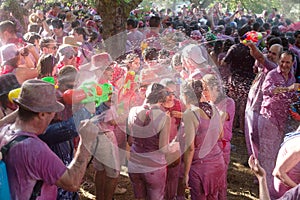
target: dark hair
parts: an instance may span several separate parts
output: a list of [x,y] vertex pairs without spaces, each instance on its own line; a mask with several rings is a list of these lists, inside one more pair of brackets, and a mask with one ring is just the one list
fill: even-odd
[[18,116],[21,121],[27,122],[31,120],[39,114],[37,113],[24,108],[21,106],[19,106],[18,112]]
[[44,48],[45,47],[49,47],[47,46],[51,43],[56,43],[54,39],[51,37],[45,37],[47,38],[42,38],[40,41],[39,46],[40,44],[40,49]]
[[282,45],[282,43],[281,38],[277,37],[274,37],[270,39],[267,43],[268,47],[270,47],[275,44],[278,44]]
[[228,26],[226,26],[225,29],[224,34],[227,35],[231,35],[232,33],[232,27]]
[[55,28],[62,28],[63,30],[64,26],[62,20],[58,19],[54,19],[53,21],[52,19],[51,25]]
[[253,29],[254,31],[258,31],[261,25],[259,24],[261,23],[255,22],[253,25]]
[[143,53],[143,56],[144,60],[157,60],[158,56],[158,52],[156,48],[153,48],[149,47],[145,49]]
[[153,104],[160,102],[165,102],[165,100],[167,96],[166,91],[164,86],[158,83],[152,83],[147,90],[151,89],[150,90],[150,92],[147,96],[146,99],[146,103]]
[[215,42],[214,49],[214,51],[216,55],[218,55],[222,52],[223,42],[224,41],[218,40]]
[[53,69],[57,62],[56,58],[51,54],[43,54],[39,59],[37,64],[38,78],[40,79],[47,76],[52,76]]
[[294,32],[294,36],[295,38],[300,34],[300,30],[298,30]]
[[86,30],[82,27],[76,27],[75,29],[74,27],[74,32],[75,32],[79,35],[83,35],[83,39],[86,40],[87,38],[87,34]]
[[248,32],[252,30],[251,27],[252,26],[246,25],[242,26],[238,31],[238,35],[241,37],[247,33]]
[[169,58],[170,54],[170,52],[169,51],[165,49],[161,49],[158,53],[159,54],[158,57],[161,58]]
[[292,57],[292,61],[293,63],[295,59],[295,55],[292,51],[288,50],[285,50],[287,51],[283,51],[281,55],[286,54],[286,55],[290,55]]
[[37,24],[29,24],[28,27],[28,32],[32,32],[39,33],[41,29],[41,27]]
[[202,82],[199,80],[193,80],[185,84],[182,84],[181,91],[188,99],[189,103],[196,105],[198,105],[200,100],[202,96],[203,88]]
[[270,34],[275,36],[278,37],[282,34],[281,33],[278,26],[272,26],[271,29],[271,33]]
[[270,23],[266,23],[268,22],[265,23],[262,25],[264,29],[265,27],[265,30],[270,30],[271,26]]
[[161,20],[159,16],[152,16],[149,21],[149,26],[152,27],[159,27],[160,23]]
[[289,42],[287,38],[285,37],[280,37],[281,39],[282,44],[283,48],[284,51],[289,49]]
[[0,32],[3,33],[6,31],[10,32],[11,33],[16,33],[16,26],[14,22],[7,20],[0,22]]
[[35,40],[40,40],[41,38],[41,37],[38,33],[34,32],[26,32],[28,33],[24,34],[23,38],[28,42],[32,44],[34,44]]
[[77,20],[73,21],[71,23],[71,28],[75,28],[80,26],[80,22]]
[[224,42],[223,47],[223,52],[227,52],[229,49],[234,43],[232,40],[228,39],[227,38]]
[[59,85],[63,84],[67,82],[75,82],[78,72],[77,72],[76,68],[70,65],[66,65],[68,66],[65,66],[59,71],[58,76],[58,83]]
[[136,20],[130,18],[128,19],[127,20],[127,26],[131,25],[133,27],[131,28],[136,28],[138,23],[137,22]]

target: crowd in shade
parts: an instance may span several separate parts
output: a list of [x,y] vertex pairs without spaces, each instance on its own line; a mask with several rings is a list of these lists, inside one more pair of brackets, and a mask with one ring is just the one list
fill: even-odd
[[88,165],[95,169],[94,183],[96,200],[112,200],[116,194],[125,194],[128,188],[122,188],[118,182],[122,167],[127,169],[135,199],[164,200],[184,200],[188,190],[192,200],[212,199],[227,200],[227,175],[232,147],[231,140],[235,133],[245,135],[245,143],[250,159],[248,164],[258,178],[253,178],[253,184],[259,184],[261,199],[298,199],[300,179],[299,167],[300,163],[299,146],[300,96],[300,22],[292,22],[274,8],[259,15],[251,13],[240,5],[233,11],[224,11],[220,2],[209,8],[201,8],[193,4],[181,7],[180,11],[154,8],[150,10],[134,9],[126,21],[126,39],[123,50],[117,56],[107,51],[119,47],[108,48],[102,37],[103,30],[101,14],[81,1],[72,4],[54,3],[35,3],[28,11],[23,24],[3,7],[0,11],[0,62],[0,148],[17,139],[3,159],[6,164],[11,199],[43,199],[73,200],[80,199],[78,192]]

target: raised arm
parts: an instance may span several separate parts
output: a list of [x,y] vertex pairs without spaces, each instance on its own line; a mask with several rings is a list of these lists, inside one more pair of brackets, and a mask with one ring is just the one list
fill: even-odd
[[256,46],[252,41],[248,41],[246,42],[248,43],[244,44],[250,48],[250,52],[251,56],[257,60],[257,61],[263,65],[265,64],[266,59],[262,53]]

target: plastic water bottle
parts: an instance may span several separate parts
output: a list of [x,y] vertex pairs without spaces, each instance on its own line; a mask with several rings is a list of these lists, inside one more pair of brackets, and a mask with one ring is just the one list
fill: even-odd
[[1,200],[11,200],[9,185],[8,180],[6,166],[4,162],[2,160],[2,155],[0,151],[0,194]]

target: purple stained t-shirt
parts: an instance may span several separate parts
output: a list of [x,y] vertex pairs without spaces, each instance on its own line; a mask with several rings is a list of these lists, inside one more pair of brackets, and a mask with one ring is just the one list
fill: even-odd
[[37,200],[48,199],[46,200],[56,199],[57,193],[57,187],[55,184],[58,179],[63,175],[66,170],[66,167],[62,161],[52,152],[50,148],[33,133],[23,132],[22,131],[14,132],[9,129],[10,125],[7,125],[1,129],[0,136],[0,148],[17,135],[26,135],[30,137],[18,143],[11,148],[5,160],[9,181],[12,199],[17,200],[28,200],[30,197],[34,186],[37,180],[43,180],[43,185],[41,191],[41,195]]
[[277,87],[288,87],[292,85],[296,81],[294,75],[290,72],[289,77],[288,75],[288,80],[285,80],[281,72],[279,67],[277,67],[277,68],[269,72],[266,77],[262,85],[263,99],[260,113],[270,119],[271,122],[281,128],[283,128],[287,119],[288,115],[289,106],[291,103],[294,93],[290,92],[281,93],[277,94],[273,94],[273,90]]

